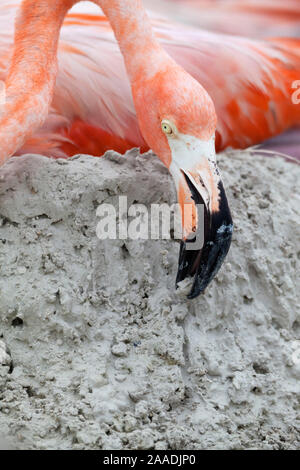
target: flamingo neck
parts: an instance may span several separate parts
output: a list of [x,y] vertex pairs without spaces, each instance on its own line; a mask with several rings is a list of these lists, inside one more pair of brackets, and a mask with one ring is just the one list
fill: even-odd
[[161,66],[162,62],[168,57],[166,53],[159,44],[154,35],[149,19],[143,6],[141,0],[91,0],[100,6],[107,17],[113,30],[123,56],[129,78],[132,83],[142,78],[146,78],[156,73]]
[[[6,102],[4,106],[0,104],[0,162],[3,163],[21,147],[27,137],[43,124],[47,116],[53,93],[57,71],[57,53],[59,33],[68,10],[81,0],[23,0],[16,22],[14,44],[14,52],[6,83]],[[91,0],[96,4],[100,6],[109,20],[123,55],[127,71],[131,84],[142,78],[152,76],[167,60],[167,55],[154,37],[150,22],[144,9],[141,0]]]

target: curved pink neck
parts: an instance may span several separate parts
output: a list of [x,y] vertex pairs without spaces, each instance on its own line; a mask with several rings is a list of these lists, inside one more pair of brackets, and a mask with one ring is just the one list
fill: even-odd
[[[59,35],[64,18],[68,10],[80,0],[23,0],[19,14],[17,18],[15,30],[14,51],[12,61],[6,82],[6,102],[4,106],[0,104],[0,163],[4,162],[17,151],[27,137],[33,133],[45,121],[52,98],[57,71],[57,51]],[[137,80],[156,72],[166,54],[156,40],[152,32],[150,22],[140,0],[91,0],[100,6],[109,20],[123,55],[128,75],[132,84]]]

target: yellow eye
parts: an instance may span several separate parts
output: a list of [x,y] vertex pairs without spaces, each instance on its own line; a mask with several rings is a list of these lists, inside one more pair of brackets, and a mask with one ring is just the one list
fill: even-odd
[[167,120],[162,120],[161,125],[162,130],[164,133],[169,135],[173,134],[174,130],[173,132],[172,124]]

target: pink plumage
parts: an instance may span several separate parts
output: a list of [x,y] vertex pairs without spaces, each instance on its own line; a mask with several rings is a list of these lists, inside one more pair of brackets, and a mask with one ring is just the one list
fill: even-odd
[[[270,42],[221,35],[178,24],[152,14],[151,20],[160,41],[170,55],[204,86],[214,101],[218,115],[217,150],[230,146],[243,148],[273,136],[300,121],[300,108],[293,105],[291,83],[300,76],[300,41],[296,39],[287,41],[281,40]],[[108,21],[102,14],[85,14],[84,5],[80,12],[68,14],[61,32],[58,55],[59,70],[50,112],[44,125],[29,138],[17,154],[32,152],[57,157],[62,157],[81,152],[99,155],[111,147],[122,152],[135,145],[144,150],[148,148],[139,130],[129,84],[122,56]],[[14,18],[19,1],[5,0],[0,5],[0,79],[5,80],[12,49]],[[289,8],[295,5],[291,0]]]

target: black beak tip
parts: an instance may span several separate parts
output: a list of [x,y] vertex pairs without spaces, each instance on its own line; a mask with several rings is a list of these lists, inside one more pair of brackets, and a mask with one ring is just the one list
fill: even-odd
[[176,279],[176,288],[178,288],[178,283],[188,277],[192,277],[194,278],[192,287],[190,292],[187,296],[188,299],[193,299],[202,294],[218,272],[229,250],[231,242],[233,230],[232,220],[229,224],[223,224],[217,229],[213,238],[205,242],[203,248],[200,250],[192,250],[187,248],[187,242],[181,242],[178,271]]
[[217,274],[223,263],[226,257],[230,247],[233,229],[233,224],[222,227],[222,233],[215,241],[208,244],[208,247],[204,246],[203,252],[200,260],[199,267],[197,270],[192,288],[188,298],[192,299],[204,292],[206,288]]
[[[186,298],[193,299],[200,295],[207,287],[218,272],[230,248],[233,230],[233,223],[224,188],[220,180],[218,186],[220,197],[219,211],[211,213],[205,212],[204,223],[205,232],[204,243],[201,249],[193,249],[192,244],[196,242],[196,238],[181,243],[179,257],[178,270],[176,280],[176,288],[178,287],[178,283],[188,277],[194,277],[193,284],[190,292]],[[185,173],[186,181],[196,205],[204,204],[200,194],[197,189]]]

